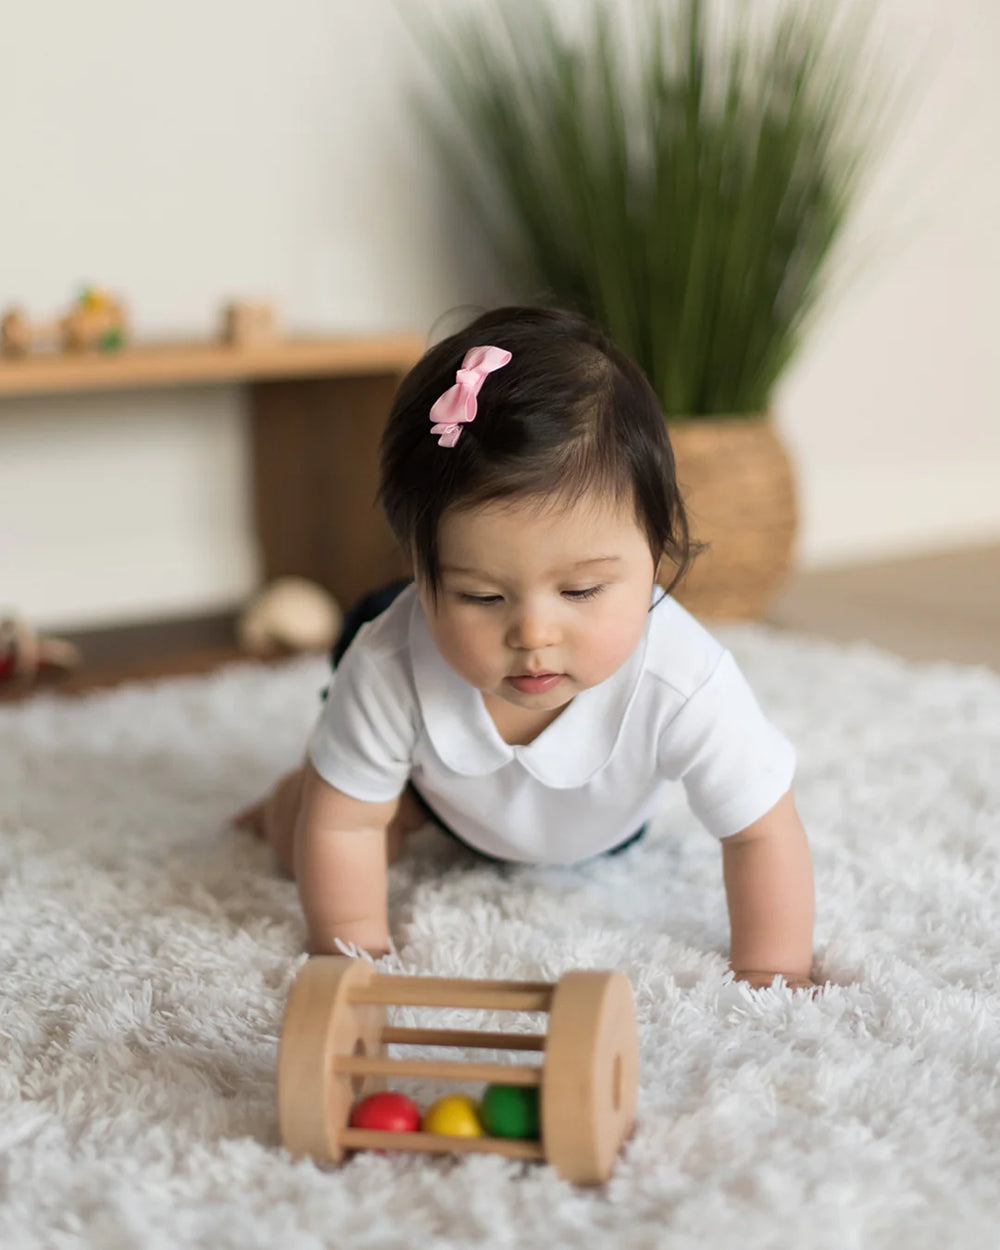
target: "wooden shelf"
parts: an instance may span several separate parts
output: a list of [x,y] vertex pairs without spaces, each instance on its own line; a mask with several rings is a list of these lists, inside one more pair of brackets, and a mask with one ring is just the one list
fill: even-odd
[[367,338],[287,338],[253,348],[240,348],[212,342],[167,342],[128,347],[116,353],[41,353],[17,359],[0,358],[0,399],[67,392],[78,393],[219,383],[242,383],[273,379],[340,376],[402,375],[417,361],[427,346],[418,335],[400,333]]

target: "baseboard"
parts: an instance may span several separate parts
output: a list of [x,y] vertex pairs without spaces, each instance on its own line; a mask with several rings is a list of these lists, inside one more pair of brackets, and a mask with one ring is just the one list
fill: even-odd
[[981,464],[906,466],[888,469],[883,466],[839,466],[800,472],[801,527],[796,560],[798,569],[805,571],[928,554],[960,547],[1000,543],[1000,464],[994,461]]

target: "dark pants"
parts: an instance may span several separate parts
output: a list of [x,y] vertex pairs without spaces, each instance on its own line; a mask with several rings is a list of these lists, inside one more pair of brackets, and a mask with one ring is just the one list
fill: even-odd
[[[331,653],[331,665],[335,669],[358,631],[364,624],[380,615],[410,583],[412,579],[401,579],[366,594],[345,613],[340,633]],[[407,788],[426,815],[448,835],[478,856],[499,863],[517,862],[490,855],[472,846],[447,826],[437,813],[436,814],[411,781]],[[604,855],[617,855],[645,836],[646,824],[615,847],[600,854]]]

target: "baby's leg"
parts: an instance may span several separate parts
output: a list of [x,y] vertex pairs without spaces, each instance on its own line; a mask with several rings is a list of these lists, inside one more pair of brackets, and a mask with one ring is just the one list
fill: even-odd
[[[303,781],[303,769],[299,768],[281,777],[270,793],[261,800],[238,813],[233,819],[233,824],[265,839],[273,847],[278,865],[285,875],[294,878],[294,833],[298,815]],[[406,789],[402,794],[395,814],[387,829],[387,860],[391,865],[402,855],[407,835],[419,829],[427,822],[427,818],[410,791]]]

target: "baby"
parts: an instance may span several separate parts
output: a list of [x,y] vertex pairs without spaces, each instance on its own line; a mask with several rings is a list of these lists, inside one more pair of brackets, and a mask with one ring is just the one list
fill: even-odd
[[584,317],[554,308],[508,307],[491,311],[427,351],[399,386],[383,436],[379,498],[394,533],[411,560],[414,578],[371,596],[346,618],[331,687],[309,742],[306,763],[238,819],[268,839],[282,868],[297,879],[311,953],[337,953],[337,938],[379,955],[388,951],[387,871],[408,833],[430,819],[480,855],[507,862],[562,865],[617,852],[640,837],[671,783],[680,782],[694,816],[720,843],[731,930],[730,964],[736,976],[759,988],[780,974],[791,987],[811,986],[814,897],[810,851],[792,794],[795,750],[763,713],[731,654],[669,594],[693,558],[663,412],[642,371]]

